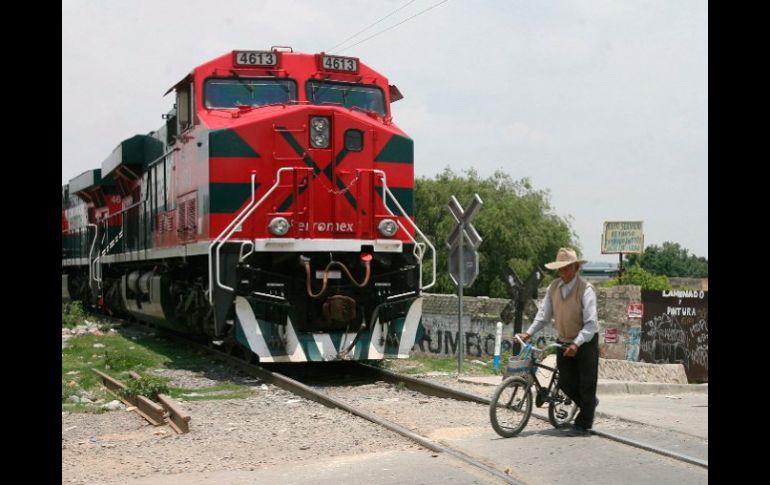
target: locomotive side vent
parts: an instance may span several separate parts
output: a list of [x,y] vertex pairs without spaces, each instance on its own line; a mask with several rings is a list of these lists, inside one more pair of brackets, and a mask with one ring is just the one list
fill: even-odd
[[197,192],[193,192],[182,196],[178,199],[177,216],[177,234],[181,243],[187,243],[195,240],[197,233]]

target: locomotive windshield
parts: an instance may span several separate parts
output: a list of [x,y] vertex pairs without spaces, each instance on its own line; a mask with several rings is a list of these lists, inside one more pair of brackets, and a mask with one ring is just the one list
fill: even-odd
[[308,81],[307,86],[307,93],[309,101],[314,104],[330,103],[334,104],[338,104],[349,108],[356,107],[366,111],[376,112],[384,116],[386,115],[384,96],[382,90],[374,86],[357,85],[345,83],[336,83],[325,81]]
[[296,83],[291,80],[287,80],[235,77],[237,78],[213,78],[206,81],[204,89],[205,98],[204,103],[207,108],[234,108],[240,106],[259,106],[269,104],[296,102]]

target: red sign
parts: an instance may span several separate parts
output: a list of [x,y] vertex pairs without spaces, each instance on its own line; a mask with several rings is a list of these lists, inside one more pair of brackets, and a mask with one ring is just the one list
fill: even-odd
[[643,314],[643,303],[630,303],[627,308],[627,314],[629,318],[641,319]]
[[617,343],[618,339],[618,329],[616,328],[607,328],[605,331],[605,343]]

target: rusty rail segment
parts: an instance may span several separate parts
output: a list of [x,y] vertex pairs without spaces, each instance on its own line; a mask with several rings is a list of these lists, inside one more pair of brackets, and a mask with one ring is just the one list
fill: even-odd
[[159,426],[165,423],[162,407],[143,396],[129,397],[123,397],[119,391],[126,389],[126,385],[120,381],[96,369],[90,369],[99,376],[107,389],[111,391],[123,402],[127,405],[134,407],[137,413],[149,422],[155,426]]
[[169,396],[162,394],[158,394],[158,399],[163,407],[165,408],[168,414],[169,425],[178,433],[185,433],[189,432],[189,422],[192,418],[190,416],[179,408],[177,403],[172,400]]
[[[120,381],[104,373],[92,368],[91,370],[100,376],[106,388],[111,391],[123,402],[127,405],[133,407],[136,412],[146,420],[155,426],[159,426],[167,423],[178,433],[185,433],[189,432],[189,422],[191,418],[188,414],[181,410],[178,405],[167,395],[159,394],[158,397],[160,404],[156,403],[144,396],[137,396],[123,397],[118,391],[126,389],[126,385]],[[135,379],[140,379],[141,377],[137,372],[129,371],[129,376]]]
[[[189,432],[189,424],[191,417],[179,407],[179,406],[170,396],[163,394],[158,394],[158,399],[160,406],[154,403],[153,403],[161,409],[161,414],[165,412],[165,416],[170,427],[179,434],[185,433]],[[129,371],[129,376],[135,379],[140,379],[141,375],[133,371]]]

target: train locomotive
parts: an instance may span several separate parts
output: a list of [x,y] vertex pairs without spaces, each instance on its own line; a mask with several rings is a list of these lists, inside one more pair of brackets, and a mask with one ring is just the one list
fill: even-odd
[[232,51],[197,67],[166,92],[175,94],[175,103],[160,129],[123,140],[98,168],[79,174],[62,187],[62,296],[112,315],[130,316],[174,331],[200,336],[265,362],[294,362],[404,358],[425,333],[422,324],[422,291],[436,283],[436,249],[414,223],[413,141],[393,123],[390,104],[402,98],[399,90],[358,58],[294,52],[291,48],[275,47],[262,51]]

